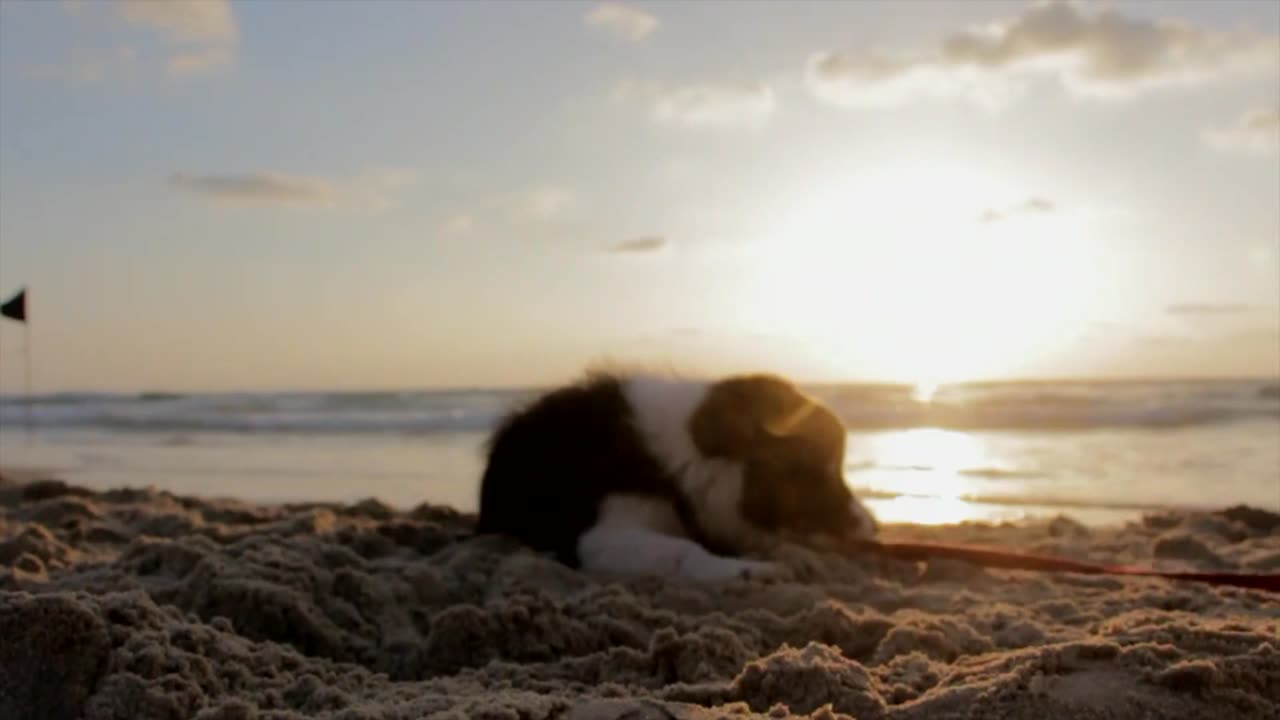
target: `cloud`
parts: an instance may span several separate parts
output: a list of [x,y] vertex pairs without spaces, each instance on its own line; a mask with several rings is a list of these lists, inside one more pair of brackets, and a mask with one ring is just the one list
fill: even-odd
[[237,25],[229,0],[122,0],[118,6],[118,12],[124,21],[131,25],[156,31],[175,42],[184,43],[209,44],[234,43],[238,35]]
[[1027,200],[1022,207],[1024,211],[1033,212],[1051,212],[1055,209],[1055,205],[1052,201],[1042,198],[1034,197]]
[[344,205],[379,213],[392,207],[391,193],[415,180],[416,176],[412,171],[383,169],[365,172],[343,181],[268,171],[221,174],[199,174],[175,173],[167,179],[171,186],[221,203],[330,208]]
[[661,24],[655,16],[632,6],[617,2],[602,2],[594,7],[583,16],[583,24],[609,32],[621,38],[635,42],[642,40],[652,33]]
[[951,67],[933,60],[892,55],[876,50],[853,52],[818,52],[810,55],[805,68],[805,83],[813,97],[826,104],[847,108],[878,108],[893,107],[918,98],[935,98],[966,96],[986,105],[996,106],[1006,104],[1013,89],[992,74],[959,67]]
[[1032,197],[1020,203],[1004,209],[987,208],[980,216],[979,220],[984,223],[998,222],[1017,215],[1034,214],[1047,214],[1056,211],[1056,204],[1050,200],[1038,197]]
[[121,18],[132,26],[149,29],[163,38],[171,47],[165,69],[172,78],[209,73],[233,65],[238,37],[238,28],[229,0],[170,0],[163,2],[152,0],[125,0],[118,6]]
[[609,247],[607,252],[615,254],[645,254],[658,252],[666,248],[669,244],[666,238],[659,236],[643,236],[619,242]]
[[215,47],[196,51],[176,53],[170,57],[166,65],[166,70],[170,76],[182,76],[206,73],[229,66],[233,61],[233,55],[229,48],[221,47]]
[[[147,32],[161,46],[143,53],[142,58],[149,61],[147,67],[161,68],[170,77],[183,77],[209,73],[229,67],[234,63],[239,36],[237,21],[229,0],[117,0],[106,17],[109,24],[121,25]],[[99,2],[73,2],[64,0],[62,7],[71,18],[81,21],[95,19],[98,11],[109,6]],[[96,81],[113,69],[100,61],[89,74]],[[85,66],[82,62],[79,73],[70,72],[76,68],[62,68],[61,76],[86,75]],[[139,56],[135,49],[129,64]]]
[[708,82],[677,85],[642,79],[626,78],[613,84],[605,94],[605,101],[614,104],[647,105],[649,118],[657,124],[669,127],[687,129],[759,129],[768,124],[777,107],[777,96],[773,86],[763,81],[731,82]]
[[1204,140],[1210,145],[1218,149],[1254,152],[1262,154],[1273,153],[1280,147],[1280,106],[1262,108],[1256,108],[1245,111],[1231,122],[1223,126],[1207,130],[1204,134]]
[[332,185],[322,180],[271,172],[259,172],[250,174],[202,175],[174,174],[169,179],[170,184],[181,189],[218,199],[276,204],[327,205],[336,197],[337,191]]
[[706,84],[685,86],[658,93],[653,109],[653,117],[659,124],[692,129],[715,128],[759,128],[767,125],[776,107],[776,97],[772,87],[762,82],[741,84]]
[[1048,75],[1078,97],[1125,97],[1151,89],[1199,83],[1228,73],[1252,71],[1273,72],[1280,57],[1280,37],[1237,31],[1215,31],[1179,21],[1130,17],[1110,8],[1088,13],[1070,2],[1043,2],[1032,5],[1020,15],[948,34],[934,49],[894,55],[875,51],[814,53],[806,65],[806,82],[812,94],[822,102],[845,107],[890,106],[921,97],[965,97],[986,104],[1006,103],[1018,94],[1025,80]]
[[1165,307],[1166,314],[1185,316],[1231,316],[1257,312],[1269,308],[1245,304],[1183,303],[1181,304],[1172,304]]

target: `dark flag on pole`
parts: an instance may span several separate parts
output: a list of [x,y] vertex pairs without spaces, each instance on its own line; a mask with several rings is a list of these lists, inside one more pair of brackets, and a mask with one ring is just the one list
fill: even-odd
[[0,306],[0,316],[21,322],[24,326],[24,368],[26,399],[26,413],[27,439],[31,440],[32,418],[31,391],[31,352],[30,325],[28,321],[27,288],[23,287],[12,297]]
[[0,306],[0,315],[25,323],[27,319],[26,294],[26,289],[22,288],[17,294]]

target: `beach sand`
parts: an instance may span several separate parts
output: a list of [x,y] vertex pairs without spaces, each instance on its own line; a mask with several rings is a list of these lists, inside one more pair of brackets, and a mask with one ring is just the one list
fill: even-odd
[[[9,476],[0,486],[0,718],[187,718],[235,720],[262,718],[475,718],[508,719],[784,717],[923,718],[1280,718],[1280,595],[1163,581],[979,570],[956,562],[853,561],[792,547],[780,552],[796,579],[769,583],[738,581],[716,585],[590,577],[495,539],[469,537],[470,516],[427,504],[402,513],[381,503],[266,505],[183,497],[140,487],[96,493],[55,481]],[[1280,515],[1235,507],[1217,513],[1153,515],[1125,526],[1091,529],[1065,518],[1028,524],[885,528],[886,538],[981,543],[1097,561],[1147,563],[1161,567],[1280,571]]]

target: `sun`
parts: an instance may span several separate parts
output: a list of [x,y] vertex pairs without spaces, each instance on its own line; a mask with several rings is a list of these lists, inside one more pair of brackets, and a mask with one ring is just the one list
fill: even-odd
[[939,385],[938,381],[930,378],[915,379],[912,394],[913,400],[920,403],[931,403],[938,389]]
[[753,313],[819,349],[833,372],[915,383],[920,400],[928,400],[939,384],[979,378],[999,378],[1072,339],[1092,314],[1095,246],[1072,220],[1046,212],[992,221],[985,211],[1017,203],[1016,185],[970,169],[915,165],[821,181],[808,193],[793,193],[758,247],[756,272],[752,278]]

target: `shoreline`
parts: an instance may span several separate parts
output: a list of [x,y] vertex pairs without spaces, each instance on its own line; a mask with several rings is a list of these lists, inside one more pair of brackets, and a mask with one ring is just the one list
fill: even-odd
[[[1050,717],[1275,717],[1280,700],[1280,597],[1258,592],[1158,580],[983,570],[947,560],[924,563],[842,558],[791,546],[778,552],[794,580],[705,584],[588,576],[496,539],[469,536],[470,515],[428,503],[400,511],[376,500],[278,505],[188,496],[137,487],[95,491],[6,469],[0,479],[0,662],[12,679],[0,696],[0,716],[234,718],[485,718],[762,717],[950,718],[998,716],[1022,720]],[[1237,507],[1210,512],[1160,512],[1117,527],[1091,528],[1064,516],[1038,522],[885,527],[886,539],[984,544],[1101,562],[1136,563],[1168,568],[1280,572],[1280,513]]]
[[[943,496],[920,493],[883,491],[870,488],[854,488],[855,493],[879,515],[888,510],[889,524],[902,525],[906,516],[921,524],[949,526],[964,522],[1019,523],[1045,521],[1064,516],[1091,528],[1104,529],[1138,521],[1146,514],[1169,512],[1206,513],[1215,510],[1210,506],[1186,504],[1162,504],[1121,501],[1094,503],[1079,499],[1013,495]],[[103,480],[117,476],[153,474],[135,469],[127,469],[105,473],[50,465],[41,467],[23,466],[0,466],[0,476],[22,482],[54,477],[101,493],[119,487],[149,488],[211,501],[237,500],[272,506],[314,503],[350,503],[373,497],[396,512],[405,512],[423,502],[452,507],[460,512],[473,512],[474,508],[466,504],[419,497],[413,499],[380,497],[375,493],[346,492],[341,496],[296,494],[270,495],[259,492],[248,497],[244,494],[209,492],[183,484],[146,482],[122,483]],[[455,489],[447,495],[467,495]],[[1261,509],[1280,513],[1278,507]],[[942,519],[929,519],[938,514]]]

